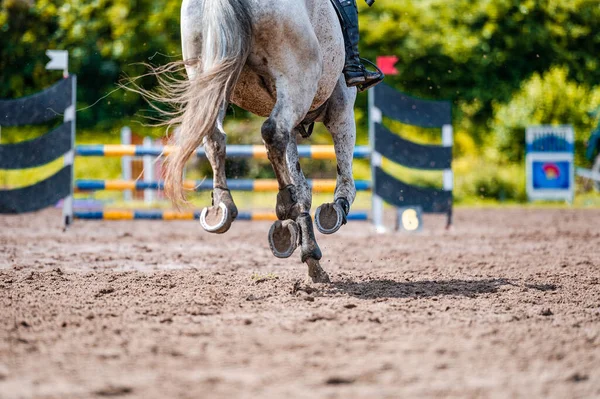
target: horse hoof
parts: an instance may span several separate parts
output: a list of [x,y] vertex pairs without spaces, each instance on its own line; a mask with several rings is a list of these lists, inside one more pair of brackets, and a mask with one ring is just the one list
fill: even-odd
[[342,207],[336,202],[334,203],[327,203],[318,207],[315,214],[315,222],[318,230],[323,234],[332,234],[338,231],[342,225],[346,223],[346,215]]
[[286,220],[282,221],[276,221],[271,227],[268,234],[269,245],[274,256],[281,258],[288,258],[293,254],[298,245],[299,239],[299,228],[295,221],[291,220]]
[[234,218],[231,215],[226,205],[221,201],[218,206],[205,207],[202,211],[200,217],[200,221],[201,225],[206,232],[221,234],[229,230]]
[[322,268],[318,260],[313,258],[307,258],[306,262],[308,266],[308,273],[314,283],[330,283],[330,279],[328,275]]

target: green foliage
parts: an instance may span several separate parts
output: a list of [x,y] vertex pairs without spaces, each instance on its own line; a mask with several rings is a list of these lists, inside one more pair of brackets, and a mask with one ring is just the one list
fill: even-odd
[[521,88],[508,103],[494,102],[494,117],[491,123],[493,134],[490,148],[494,149],[494,158],[501,162],[520,162],[524,157],[525,130],[527,126],[545,124],[551,125],[566,124],[573,124],[576,135],[577,162],[585,163],[585,143],[597,121],[588,112],[600,106],[600,88],[593,90],[583,84],[579,84],[569,78],[567,67],[554,67],[543,75],[535,73],[530,79],[523,83]]
[[[553,66],[567,66],[569,80],[592,87],[600,80],[597,51],[600,46],[600,10],[597,0],[485,0],[474,2],[467,0],[381,0],[369,10],[361,1],[362,54],[371,58],[381,54],[394,54],[400,57],[398,76],[388,78],[389,83],[407,92],[428,98],[446,98],[455,100],[457,125],[465,125],[478,140],[487,134],[486,122],[492,115],[492,102],[508,102],[524,81],[536,73],[543,73]],[[179,0],[63,0],[3,0],[0,14],[0,75],[7,78],[0,81],[0,98],[15,97],[34,92],[56,80],[57,74],[44,71],[45,50],[49,48],[68,49],[71,54],[71,70],[80,76],[79,108],[88,107],[115,89],[122,75],[138,76],[145,71],[142,62],[161,64],[180,57],[179,36]],[[139,96],[117,90],[99,104],[80,112],[80,126],[107,129],[147,108]],[[364,114],[359,114],[359,122],[364,129]],[[364,95],[358,105],[366,104]],[[151,81],[141,81],[151,86]]]
[[600,71],[597,50],[600,46],[600,8],[597,0],[559,0],[547,1],[525,0],[423,0],[390,0],[379,2],[371,9],[362,13],[363,53],[371,58],[379,54],[393,54],[399,56],[399,76],[387,79],[396,87],[410,93],[427,97],[452,99],[458,107],[455,113],[459,126],[464,116],[468,116],[472,134],[482,139],[487,133],[485,121],[492,116],[492,102],[508,102],[522,82],[535,73],[543,73],[556,65],[565,65],[568,69],[570,79],[592,86],[600,82]]
[[[115,91],[117,82],[125,75],[136,76],[143,74],[146,70],[140,63],[147,62],[164,63],[172,57],[179,58],[179,11],[180,1],[130,0],[95,0],[91,1],[71,0],[60,1],[36,0],[31,7],[26,0],[4,0],[0,12],[0,76],[10,77],[0,83],[0,98],[13,98],[36,92],[57,80],[59,72],[50,72],[43,70],[47,60],[45,52],[49,48],[70,50],[70,70],[79,76],[78,107],[83,110],[78,113],[78,125],[83,128],[94,127],[107,130],[117,126],[123,118],[129,118],[145,107],[139,96],[119,90]],[[99,99],[103,99],[97,106],[86,108],[96,103]]]
[[521,202],[526,200],[525,183],[525,170],[523,165],[519,164],[512,164],[500,165],[486,160],[480,157],[476,158],[471,156],[458,159],[453,162],[453,168],[455,176],[454,196],[456,203],[474,203],[487,200],[514,201]]

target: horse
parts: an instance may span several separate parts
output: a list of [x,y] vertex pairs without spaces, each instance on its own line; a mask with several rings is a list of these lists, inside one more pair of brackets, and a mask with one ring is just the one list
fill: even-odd
[[333,5],[327,0],[183,0],[181,7],[182,64],[188,78],[183,80],[159,79],[162,89],[160,99],[177,106],[177,111],[170,114],[169,125],[179,126],[174,137],[176,152],[166,160],[165,191],[176,205],[186,200],[182,182],[185,163],[199,146],[203,145],[213,173],[212,205],[203,209],[200,216],[201,226],[208,232],[222,234],[229,229],[238,212],[227,183],[225,174],[226,136],[223,125],[226,109],[231,103],[266,119],[261,128],[261,136],[278,182],[276,213],[278,220],[269,228],[268,239],[272,253],[278,258],[288,258],[300,245],[302,262],[308,264],[308,273],[313,282],[323,283],[331,281],[319,263],[322,253],[316,241],[311,218],[312,194],[300,166],[296,140],[297,135],[309,136],[313,122],[322,122],[332,136],[337,162],[337,178],[333,202],[320,205],[315,214],[316,229],[325,234],[332,234],[345,224],[348,213],[356,195],[352,166],[356,132],[354,109],[357,89],[346,85],[342,72],[344,65],[344,43],[340,21]]

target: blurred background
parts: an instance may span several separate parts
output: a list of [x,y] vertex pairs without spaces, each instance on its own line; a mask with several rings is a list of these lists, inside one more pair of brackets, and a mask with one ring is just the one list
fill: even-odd
[[[600,106],[600,3],[595,0],[380,0],[370,9],[360,0],[361,55],[372,60],[381,55],[393,55],[399,58],[397,75],[386,77],[387,84],[413,96],[429,99],[447,99],[453,102],[455,199],[458,204],[520,203],[526,201],[524,159],[526,126],[540,124],[572,124],[576,135],[576,165],[589,168],[592,162],[585,156],[587,140],[599,121],[593,112]],[[62,77],[59,71],[45,71],[47,49],[69,50],[70,72],[78,75],[77,143],[118,143],[120,128],[129,125],[137,136],[164,137],[164,129],[149,127],[150,108],[139,96],[118,88],[117,83],[127,76],[139,76],[148,71],[141,63],[160,65],[180,59],[179,20],[180,0],[64,0],[3,0],[0,15],[0,98],[15,98],[31,94],[49,86]],[[230,107],[226,127],[229,144],[260,144],[260,126],[263,121],[238,108]],[[120,171],[119,159],[77,159],[76,177],[97,178],[118,178]],[[229,177],[274,177],[268,163],[249,160],[228,161]],[[50,167],[25,173],[0,171],[0,186],[16,187],[54,172]],[[2,143],[22,141],[47,131],[46,127],[2,128],[0,139]],[[401,127],[395,129],[418,143],[440,143],[439,131]],[[305,172],[312,177],[335,177],[335,164],[328,161],[304,161]],[[356,105],[359,144],[367,144],[366,94],[361,94]],[[589,186],[579,179],[577,205],[599,204],[598,195],[588,191]],[[369,165],[365,162],[356,161],[356,178],[370,178]],[[330,143],[330,136],[318,126],[310,143]],[[210,169],[204,161],[194,166],[193,174],[211,177]],[[438,184],[438,177],[422,173],[407,178]],[[155,83],[150,77],[140,81],[145,88],[152,88]]]

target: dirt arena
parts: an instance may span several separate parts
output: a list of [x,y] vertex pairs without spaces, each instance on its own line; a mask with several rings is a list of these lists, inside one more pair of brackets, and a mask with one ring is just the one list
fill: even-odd
[[266,240],[269,222],[238,222],[223,236],[208,235],[194,222],[77,222],[68,233],[61,232],[56,210],[25,216],[0,216],[0,398],[70,398],[105,397],[168,398],[383,398],[448,397],[487,398],[600,398],[600,210],[457,210],[454,231],[443,230],[443,218],[426,218],[426,232],[412,236],[397,234],[375,235],[370,224],[354,221],[333,236],[316,235],[324,254],[322,263],[334,282],[327,285],[309,283],[298,253],[286,260],[272,258]]

